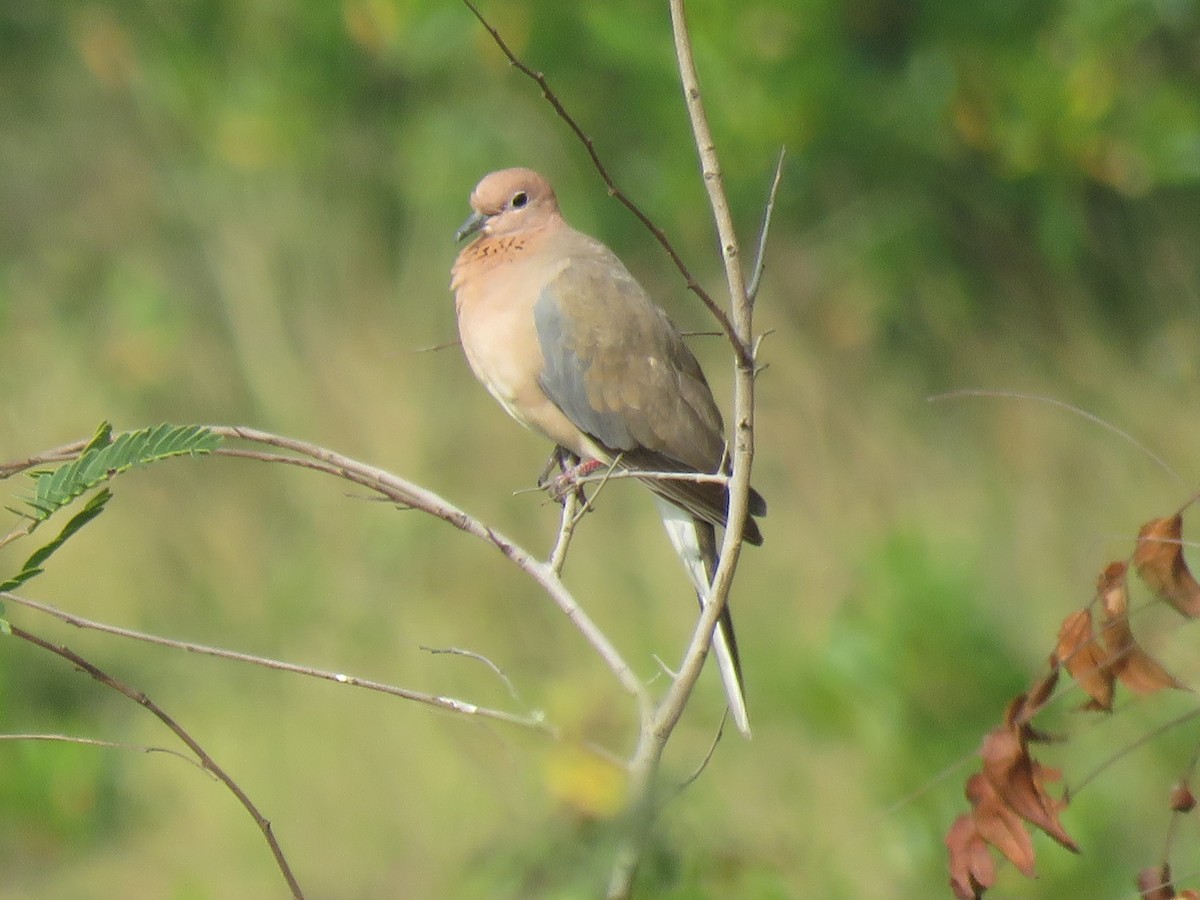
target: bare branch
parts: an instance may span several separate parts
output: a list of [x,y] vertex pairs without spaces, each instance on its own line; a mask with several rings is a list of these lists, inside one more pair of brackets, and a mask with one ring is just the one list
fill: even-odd
[[50,463],[66,461],[76,458],[87,445],[88,440],[81,440],[64,445],[24,459],[5,464],[0,466],[0,481],[16,474]]
[[1112,423],[1082,408],[1054,397],[1030,394],[1016,391],[981,389],[958,389],[935,395],[926,398],[927,402],[941,402],[965,398],[1010,399],[1043,403],[1066,410],[1115,434],[1147,457],[1167,474],[1179,481],[1183,480],[1182,476],[1164,460],[1130,434]]
[[512,66],[536,83],[546,99],[583,145],[610,195],[627,208],[651,234],[668,255],[684,279],[687,289],[699,298],[718,322],[742,362],[749,360],[748,343],[739,338],[727,314],[692,274],[661,228],[617,186],[600,157],[591,138],[567,110],[551,88],[543,73],[528,66],[511,50],[498,31],[470,0],[462,1],[477,19]]
[[221,768],[196,739],[144,693],[136,690],[112,676],[65,646],[55,645],[13,624],[10,631],[13,636],[39,647],[68,661],[100,683],[120,693],[150,712],[178,737],[196,757],[202,767],[220,780],[252,817],[262,833],[294,898],[302,900],[304,895],[274,834],[270,821],[263,815],[238,783]]
[[[667,735],[675,725],[698,678],[710,644],[714,627],[725,607],[741,547],[741,537],[748,512],[750,465],[753,453],[753,359],[745,366],[740,359],[735,371],[733,466],[728,521],[710,594],[698,620],[677,678],[659,705],[654,732],[660,736],[658,750],[644,748],[646,762],[660,754]],[[752,333],[752,310],[746,292],[738,244],[722,183],[719,164],[704,109],[681,0],[671,0],[670,7],[682,85],[720,240],[727,276],[734,322],[740,342],[749,347]]]
[[433,655],[442,655],[446,654],[462,656],[476,660],[483,663],[495,673],[505,684],[511,697],[520,703],[520,697],[512,681],[502,669],[489,658],[477,652],[454,647],[446,648],[434,648],[420,644],[420,649]]
[[[640,714],[645,718],[651,706],[650,697],[641,681],[605,634],[585,612],[549,564],[538,561],[513,541],[427,489],[380,469],[310,443],[246,427],[228,426],[210,426],[211,431],[228,440],[241,440],[282,450],[288,453],[274,453],[235,447],[219,447],[213,452],[218,455],[297,466],[331,475],[361,486],[392,502],[430,514],[492,545],[516,565],[547,594],[605,663],[625,690],[638,701]],[[87,445],[87,441],[79,441],[0,467],[0,479],[51,461],[64,461],[77,457]],[[434,698],[448,708],[473,711],[473,705],[448,698]]]
[[577,492],[572,490],[567,492],[562,499],[560,526],[548,562],[549,567],[557,576],[561,576],[562,569],[565,563],[566,555],[576,527],[581,519],[582,512],[581,506]]
[[0,741],[29,741],[66,743],[92,747],[130,751],[146,754],[163,754],[175,757],[198,769],[215,780],[215,775],[195,759],[177,750],[165,747],[131,744],[100,739],[53,733],[10,733],[0,735]]
[[609,900],[627,900],[631,895],[646,838],[656,814],[653,801],[655,780],[667,740],[677,724],[702,669],[718,621],[725,608],[741,549],[743,528],[749,513],[750,471],[754,449],[753,434],[755,361],[753,352],[752,301],[747,292],[738,243],[723,186],[719,162],[704,108],[685,18],[683,0],[670,0],[671,18],[681,82],[720,243],[727,278],[736,361],[734,383],[734,431],[728,524],[723,537],[719,562],[710,591],[694,629],[678,673],[657,708],[650,728],[644,729],[630,765],[631,795],[637,798],[630,830],[616,857],[608,886]]
[[769,190],[759,237],[756,259],[750,283],[747,292],[748,299],[751,304],[755,302],[760,287],[762,275],[765,270],[765,259],[767,240],[777,195],[782,178],[785,155],[785,148],[781,148],[778,158],[771,186]]
[[609,481],[632,478],[639,480],[674,481],[683,481],[695,483],[711,483],[725,485],[730,484],[730,476],[723,473],[680,472],[660,471],[649,471],[624,469],[614,470],[610,469],[603,473],[584,476],[578,480],[580,484],[602,483]]
[[460,699],[416,691],[365,678],[241,652],[164,637],[92,620],[16,594],[5,592],[0,595],[5,601],[44,613],[76,627],[176,650],[238,662],[360,688],[402,698],[454,713],[488,719],[529,728],[557,737],[557,731],[542,721],[539,715],[523,716],[479,706]]
[[[626,691],[638,700],[642,714],[649,708],[650,699],[642,683],[606,635],[584,611],[549,564],[538,561],[513,541],[427,489],[380,469],[310,443],[246,427],[210,426],[212,431],[229,439],[238,439],[286,450],[299,456],[278,455],[270,460],[322,471],[367,488],[395,502],[420,510],[492,545],[517,566],[549,596],[605,663]],[[218,452],[229,452],[219,447]]]
[[[576,485],[584,486],[595,484],[601,486],[610,481],[633,479],[641,481],[681,481],[695,483],[709,483],[727,486],[731,483],[731,477],[723,473],[680,472],[619,469],[610,466],[602,472],[580,476],[575,481]],[[544,486],[517,489],[513,495],[529,494],[544,491]],[[589,511],[598,490],[579,512],[580,515]]]
[[1108,758],[1097,765],[1077,783],[1071,786],[1070,795],[1076,797],[1106,770],[1135,751],[1181,725],[1200,716],[1200,705],[1172,719],[1157,726],[1136,740],[1130,742]]
[[676,796],[680,795],[699,779],[711,761],[724,735],[724,729],[728,719],[729,711],[727,706],[724,712],[720,722],[707,751],[693,772],[678,785],[675,792]]

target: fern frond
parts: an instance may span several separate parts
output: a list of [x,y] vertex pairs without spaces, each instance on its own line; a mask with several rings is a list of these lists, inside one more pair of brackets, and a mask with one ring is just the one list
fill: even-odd
[[0,592],[12,591],[42,572],[44,562],[81,528],[100,514],[113,494],[106,488],[93,495],[78,513],[72,517],[54,539],[34,552],[25,562],[18,573],[0,584]]
[[179,426],[164,424],[140,430],[122,433],[113,439],[109,423],[104,423],[78,458],[53,470],[34,473],[35,487],[33,496],[25,499],[32,510],[35,521],[43,521],[76,498],[115,475],[134,467],[181,455],[202,455],[210,453],[219,445],[221,438],[209,429],[199,425]]

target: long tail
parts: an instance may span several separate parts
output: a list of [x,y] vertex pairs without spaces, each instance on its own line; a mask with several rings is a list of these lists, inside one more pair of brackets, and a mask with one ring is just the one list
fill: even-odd
[[[717,562],[717,552],[714,527],[675,505],[656,496],[658,507],[672,545],[682,561],[694,586],[702,608],[706,604]],[[727,604],[714,632],[712,646],[726,694],[730,711],[738,730],[748,739],[751,735],[744,694],[742,673],[730,611]]]

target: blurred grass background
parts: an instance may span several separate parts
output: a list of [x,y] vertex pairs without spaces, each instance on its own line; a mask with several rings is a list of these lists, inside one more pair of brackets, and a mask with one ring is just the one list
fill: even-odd
[[[1009,698],[1039,674],[1061,618],[1088,600],[1101,565],[1130,551],[1139,522],[1176,509],[1200,481],[1196,330],[1200,319],[1200,10],[1179,0],[971,5],[893,0],[696,0],[689,7],[699,65],[735,211],[749,253],[778,147],[790,152],[758,314],[765,341],[755,482],[772,503],[765,547],[745,554],[735,593],[756,739],[726,739],[703,777],[670,810],[645,873],[646,897],[944,897],[943,832],[960,810],[972,753]],[[0,458],[13,459],[89,434],[104,417],[127,429],[161,421],[243,423],[316,441],[429,486],[538,552],[548,549],[557,517],[530,486],[549,448],[511,423],[471,377],[458,351],[416,352],[455,338],[447,275],[470,187],[491,168],[530,164],[553,178],[570,221],[610,243],[684,328],[707,328],[705,314],[651,240],[606,193],[568,131],[459,3],[430,0],[162,0],[38,3],[1,0],[0,14]],[[507,707],[505,687],[472,661],[423,653],[419,645],[470,647],[502,665],[524,698],[573,733],[628,747],[631,709],[573,631],[498,554],[434,521],[368,502],[315,475],[224,460],[170,463],[119,479],[111,509],[65,550],[27,592],[85,616]],[[11,608],[12,620],[69,645],[149,694],[185,725],[263,808],[311,897],[591,897],[609,859],[606,833],[562,798],[594,776],[542,740],[354,690],[102,638]],[[220,787],[176,759],[62,745],[0,743],[0,897],[9,898],[283,897],[285,888],[252,822]],[[549,78],[625,188],[667,232],[713,291],[722,283],[671,52],[666,4],[526,1],[483,7],[519,55]],[[1130,755],[1078,795],[1063,821],[1086,851],[1077,859],[1038,837],[1040,880],[1005,871],[994,897],[1134,897],[1134,872],[1158,859],[1167,823],[1166,791],[1188,758],[1195,729],[1181,728]],[[685,579],[644,496],[617,484],[587,520],[567,566],[568,583],[643,673],[678,657],[694,612]],[[161,746],[171,740],[144,712],[27,645],[5,641],[0,659],[0,730],[65,732]],[[1188,707],[1186,696],[1130,702],[1104,722],[1069,713],[1077,694],[1058,704],[1070,742],[1043,755],[1076,783],[1109,755]],[[708,672],[667,760],[681,777],[701,759],[720,711],[720,687]],[[963,387],[1025,391],[1081,405],[1163,455],[1177,475],[1094,423],[1036,401],[926,398]],[[1166,617],[1146,623],[1146,639],[1181,678],[1198,683],[1192,631]],[[693,342],[724,401],[730,368],[719,339]],[[1186,826],[1175,871],[1197,873],[1194,824]],[[15,545],[3,560],[14,571],[30,548]]]

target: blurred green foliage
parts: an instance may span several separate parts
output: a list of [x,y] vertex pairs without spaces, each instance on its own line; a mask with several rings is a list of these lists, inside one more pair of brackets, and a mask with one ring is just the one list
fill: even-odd
[[[1200,253],[1200,7],[1184,0],[979,4],[932,0],[693,0],[688,8],[706,99],[747,254],[779,147],[789,151],[758,316],[764,330],[756,483],[772,503],[765,548],[745,554],[735,598],[757,737],[749,745],[727,738],[702,778],[670,808],[645,872],[646,897],[944,896],[942,833],[959,810],[972,752],[1009,697],[1040,672],[1062,616],[1088,600],[1100,565],[1129,551],[1139,521],[1175,509],[1196,483]],[[13,459],[89,434],[95,423],[242,422],[304,437],[394,470],[448,496],[537,552],[549,546],[555,515],[528,487],[548,448],[510,424],[470,376],[456,351],[417,353],[454,337],[447,273],[470,187],[490,168],[529,164],[553,177],[569,219],[611,243],[686,329],[708,324],[657,247],[600,185],[581,146],[461,5],[443,0],[124,0],[0,1],[0,458]],[[347,671],[503,707],[513,703],[502,684],[460,659],[422,654],[419,645],[470,647],[503,665],[523,697],[569,731],[622,749],[632,710],[557,613],[494,553],[427,519],[365,502],[314,476],[213,459],[185,460],[121,478],[106,514],[63,548],[30,592],[91,618]],[[8,616],[97,660],[176,715],[264,808],[312,897],[590,897],[609,857],[607,829],[564,804],[546,778],[556,750],[528,735],[492,730],[378,697],[84,634],[9,607]],[[57,745],[0,742],[0,897],[282,897],[284,887],[252,823],[220,789],[172,757]],[[665,3],[525,0],[483,6],[518,55],[545,74],[625,188],[662,226],[709,286],[722,283],[675,68]],[[680,652],[693,607],[650,506],[631,486],[614,486],[586,522],[566,570],[571,586],[647,678]],[[1131,897],[1135,870],[1157,860],[1166,826],[1165,792],[1189,757],[1185,728],[1108,768],[1063,814],[1086,854],[1076,859],[1039,839],[1039,882],[1002,872],[1006,895]],[[155,722],[32,648],[0,641],[0,728],[168,744]],[[1072,694],[1059,704],[1070,742],[1049,752],[1071,783],[1181,709],[1152,697],[1100,723],[1068,712]],[[931,392],[979,386],[1020,390],[1073,402],[1120,426],[1182,470],[1173,478],[1126,441],[1062,409],[1017,399],[924,403]],[[719,707],[719,686],[706,678],[667,762],[683,778],[706,752]],[[1145,637],[1179,677],[1197,683],[1191,633],[1165,618]],[[694,344],[724,398],[728,365],[717,339]],[[17,543],[0,560],[13,572],[28,551]]]

